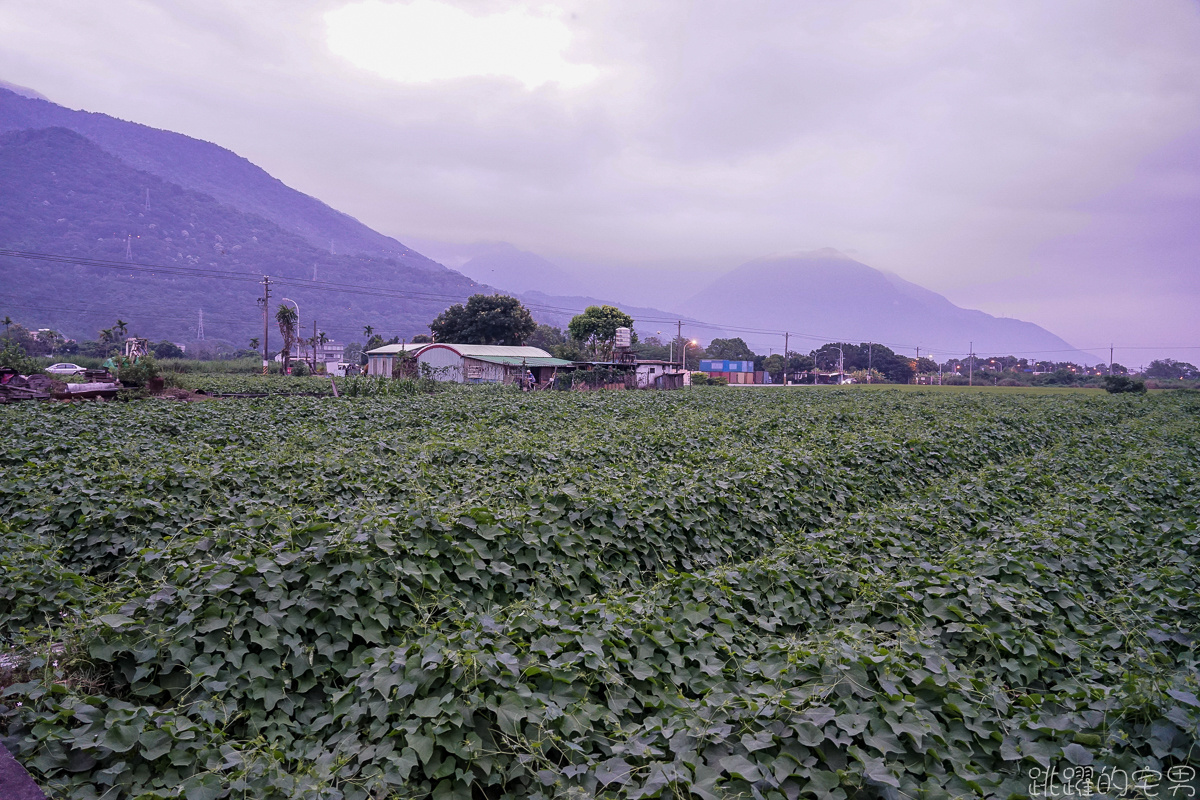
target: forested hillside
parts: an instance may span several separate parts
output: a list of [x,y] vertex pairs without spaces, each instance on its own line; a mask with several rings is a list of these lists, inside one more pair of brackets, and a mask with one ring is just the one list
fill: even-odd
[[[130,167],[77,133],[61,128],[4,133],[0,143],[0,248],[115,261],[131,260],[131,265],[154,265],[195,270],[188,275],[119,270],[8,258],[0,259],[6,301],[12,301],[43,323],[74,337],[91,338],[119,312],[137,335],[179,338],[203,308],[207,335],[241,342],[262,332],[259,276],[307,281],[308,285],[279,287],[276,298],[286,295],[301,304],[303,324],[315,317],[320,328],[339,340],[354,336],[368,323],[385,335],[409,336],[426,331],[427,323],[451,302],[457,302],[482,288],[458,273],[426,260],[419,264],[391,258],[333,255],[268,220]],[[312,281],[377,286],[413,294],[409,298],[332,291]],[[229,272],[227,279],[217,279],[201,272]]]
[[360,253],[397,258],[417,267],[438,265],[394,239],[374,231],[352,217],[290,187],[238,154],[209,142],[96,113],[69,109],[42,99],[32,98],[0,87],[0,132],[57,127],[63,127],[81,134],[134,168],[147,171],[175,184],[205,193],[237,209],[261,216],[298,235],[317,248],[342,253]]

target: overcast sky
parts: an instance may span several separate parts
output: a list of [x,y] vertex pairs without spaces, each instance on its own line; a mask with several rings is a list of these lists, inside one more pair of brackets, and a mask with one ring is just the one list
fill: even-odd
[[998,0],[994,2],[737,2],[613,0],[525,4],[495,1],[197,0],[5,0],[0,6],[0,79],[35,89],[56,102],[186,133],[230,148],[292,185],[399,239],[504,240],[552,259],[709,272],[769,254],[832,247],[975,308],[1037,322],[1085,349],[1118,345],[1171,345],[1177,358],[1199,362],[1200,314],[1200,3],[1182,0]]

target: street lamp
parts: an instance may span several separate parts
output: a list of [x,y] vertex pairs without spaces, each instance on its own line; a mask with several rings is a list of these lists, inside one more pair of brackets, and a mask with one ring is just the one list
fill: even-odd
[[686,353],[688,346],[695,346],[699,343],[694,339],[689,341],[685,340],[681,346],[681,357],[683,369],[686,373]]
[[[844,371],[843,367],[844,361],[844,355],[843,348],[839,345],[833,345],[831,342],[828,346],[836,347],[839,351],[839,360],[838,364],[839,368],[839,386],[841,385],[844,378]],[[817,385],[817,372],[818,370],[815,358],[814,359],[814,368],[813,366],[814,377],[813,384]]]

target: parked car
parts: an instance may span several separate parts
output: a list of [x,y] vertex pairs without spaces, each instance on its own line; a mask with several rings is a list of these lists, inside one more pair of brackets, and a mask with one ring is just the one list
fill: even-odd
[[46,368],[45,371],[52,374],[61,375],[83,375],[87,370],[83,367],[72,363],[56,363]]

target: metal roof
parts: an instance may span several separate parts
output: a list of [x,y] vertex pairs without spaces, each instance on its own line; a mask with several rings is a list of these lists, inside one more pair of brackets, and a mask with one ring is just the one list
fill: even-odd
[[528,346],[511,346],[491,345],[459,344],[439,342],[435,344],[455,350],[460,356],[476,358],[485,357],[552,358],[551,354],[540,348]]
[[574,362],[550,356],[541,357],[534,356],[467,356],[475,360],[498,364],[514,366],[541,367],[552,367],[573,366]]
[[407,343],[405,344],[392,344],[386,345],[367,351],[368,355],[372,354],[381,355],[392,355],[406,351],[415,351],[423,348],[429,346],[429,343]]

